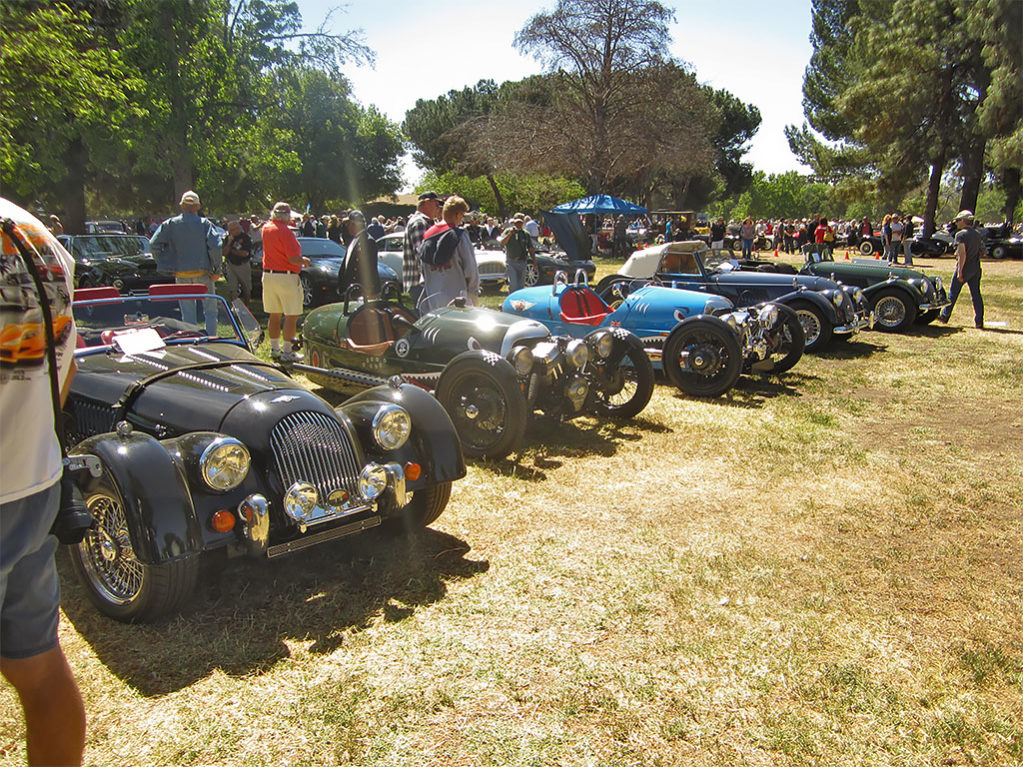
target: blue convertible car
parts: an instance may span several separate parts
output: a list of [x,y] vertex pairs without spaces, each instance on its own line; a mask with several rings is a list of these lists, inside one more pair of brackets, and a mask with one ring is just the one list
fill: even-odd
[[630,293],[614,305],[610,305],[585,284],[585,275],[580,272],[572,285],[562,273],[552,286],[541,286],[519,290],[508,296],[501,307],[504,312],[538,321],[549,327],[552,333],[583,337],[598,327],[624,328],[639,336],[654,366],[661,365],[670,381],[685,393],[695,396],[718,396],[732,387],[744,369],[767,373],[779,373],[789,369],[802,357],[805,336],[796,314],[789,308],[774,304],[764,304],[737,311],[729,300],[719,296],[652,285],[644,286]]
[[848,337],[864,327],[872,325],[870,306],[858,288],[839,284],[823,276],[789,275],[741,268],[724,253],[709,250],[701,241],[667,243],[638,251],[632,255],[617,275],[607,277],[598,284],[597,290],[606,300],[613,301],[613,289],[622,295],[651,280],[667,286],[694,290],[726,297],[741,308],[766,301],[783,304],[795,311],[803,327],[808,351],[822,350],[833,336]]

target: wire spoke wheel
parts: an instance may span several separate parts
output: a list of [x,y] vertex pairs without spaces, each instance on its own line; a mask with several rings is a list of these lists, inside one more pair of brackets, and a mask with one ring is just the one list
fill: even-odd
[[653,368],[645,352],[640,348],[629,348],[623,358],[616,363],[606,362],[598,364],[600,384],[595,389],[595,406],[598,412],[608,416],[630,418],[642,411],[648,403],[653,392],[654,380]]
[[86,574],[92,587],[113,604],[124,605],[136,598],[142,589],[143,569],[136,557],[129,538],[123,507],[119,499],[103,494],[98,494],[88,498],[87,505],[97,524],[88,532],[79,547]]

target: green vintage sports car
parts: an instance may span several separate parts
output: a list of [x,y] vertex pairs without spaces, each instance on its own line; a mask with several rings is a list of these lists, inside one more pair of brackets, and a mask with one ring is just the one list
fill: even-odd
[[872,259],[854,259],[850,261],[835,261],[830,253],[809,253],[800,274],[815,275],[861,289],[875,315],[875,328],[886,332],[904,332],[915,324],[927,324],[936,319],[942,307],[950,302],[940,277],[931,277],[918,270],[894,265]]
[[541,323],[466,304],[462,298],[452,304],[418,317],[406,306],[396,301],[344,302],[321,307],[308,314],[302,333],[307,363],[293,366],[319,385],[339,389],[373,386],[395,375],[434,392],[451,417],[467,456],[501,458],[520,446],[529,418],[538,412],[560,421],[584,414],[631,419],[650,401],[654,383],[653,369],[638,337],[622,328],[596,329],[582,338],[555,336]]

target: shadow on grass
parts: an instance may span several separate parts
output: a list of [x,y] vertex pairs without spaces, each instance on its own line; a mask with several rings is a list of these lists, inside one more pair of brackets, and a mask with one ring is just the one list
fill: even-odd
[[531,421],[527,429],[522,449],[509,458],[498,460],[485,460],[475,463],[479,468],[504,476],[511,476],[528,481],[541,482],[547,479],[546,471],[558,468],[568,459],[597,455],[607,457],[614,456],[624,444],[641,441],[646,434],[671,432],[667,426],[641,416],[622,420],[585,417],[563,422],[541,417]]
[[702,401],[712,405],[750,409],[763,407],[767,401],[780,397],[802,397],[803,393],[800,388],[812,382],[820,381],[820,377],[799,373],[787,372],[780,377],[743,374],[732,388],[720,397],[712,398],[694,398],[680,391],[675,392],[676,399]]
[[823,359],[831,359],[840,360],[866,358],[878,352],[886,351],[888,347],[865,340],[851,340],[841,341],[836,339],[829,344],[826,349],[813,353],[817,357]]
[[179,690],[217,671],[232,675],[259,674],[293,653],[288,643],[302,643],[312,653],[330,653],[343,644],[346,636],[368,626],[378,614],[387,622],[398,622],[412,615],[418,607],[435,603],[446,595],[448,582],[470,578],[489,569],[489,561],[465,558],[471,547],[459,538],[431,529],[406,537],[378,529],[305,551],[299,556],[264,561],[212,559],[204,565],[193,601],[181,614],[161,623],[129,626],[102,616],[92,606],[73,574],[68,557],[58,558],[63,590],[62,604],[67,617],[110,671],[146,696],[159,696]]
[[915,336],[930,338],[939,338],[950,337],[965,330],[965,328],[954,326],[950,326],[934,322],[934,323],[923,325],[914,325],[912,329],[905,334]]

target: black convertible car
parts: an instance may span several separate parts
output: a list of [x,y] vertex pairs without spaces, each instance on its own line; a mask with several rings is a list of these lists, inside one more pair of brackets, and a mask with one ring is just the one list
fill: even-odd
[[[365,391],[334,408],[302,387],[281,369],[254,356],[242,324],[259,333],[253,318],[232,312],[222,298],[204,293],[202,286],[164,285],[152,287],[146,296],[123,297],[110,287],[77,292],[74,309],[79,338],[76,360],[78,368],[64,412],[73,452],[91,471],[80,471],[77,478],[95,522],[82,542],[71,547],[72,563],[92,602],[106,615],[125,621],[150,620],[181,605],[195,589],[201,558],[216,555],[280,556],[386,523],[414,528],[432,523],[447,506],[452,482],[466,473],[460,445],[448,414],[430,394],[398,380]],[[206,316],[216,313],[216,337],[207,336]]]
[[123,292],[146,291],[151,284],[174,283],[173,273],[158,271],[147,237],[127,234],[97,233],[82,235],[60,235],[57,240],[72,254],[76,262],[75,279],[76,287],[112,286]]

